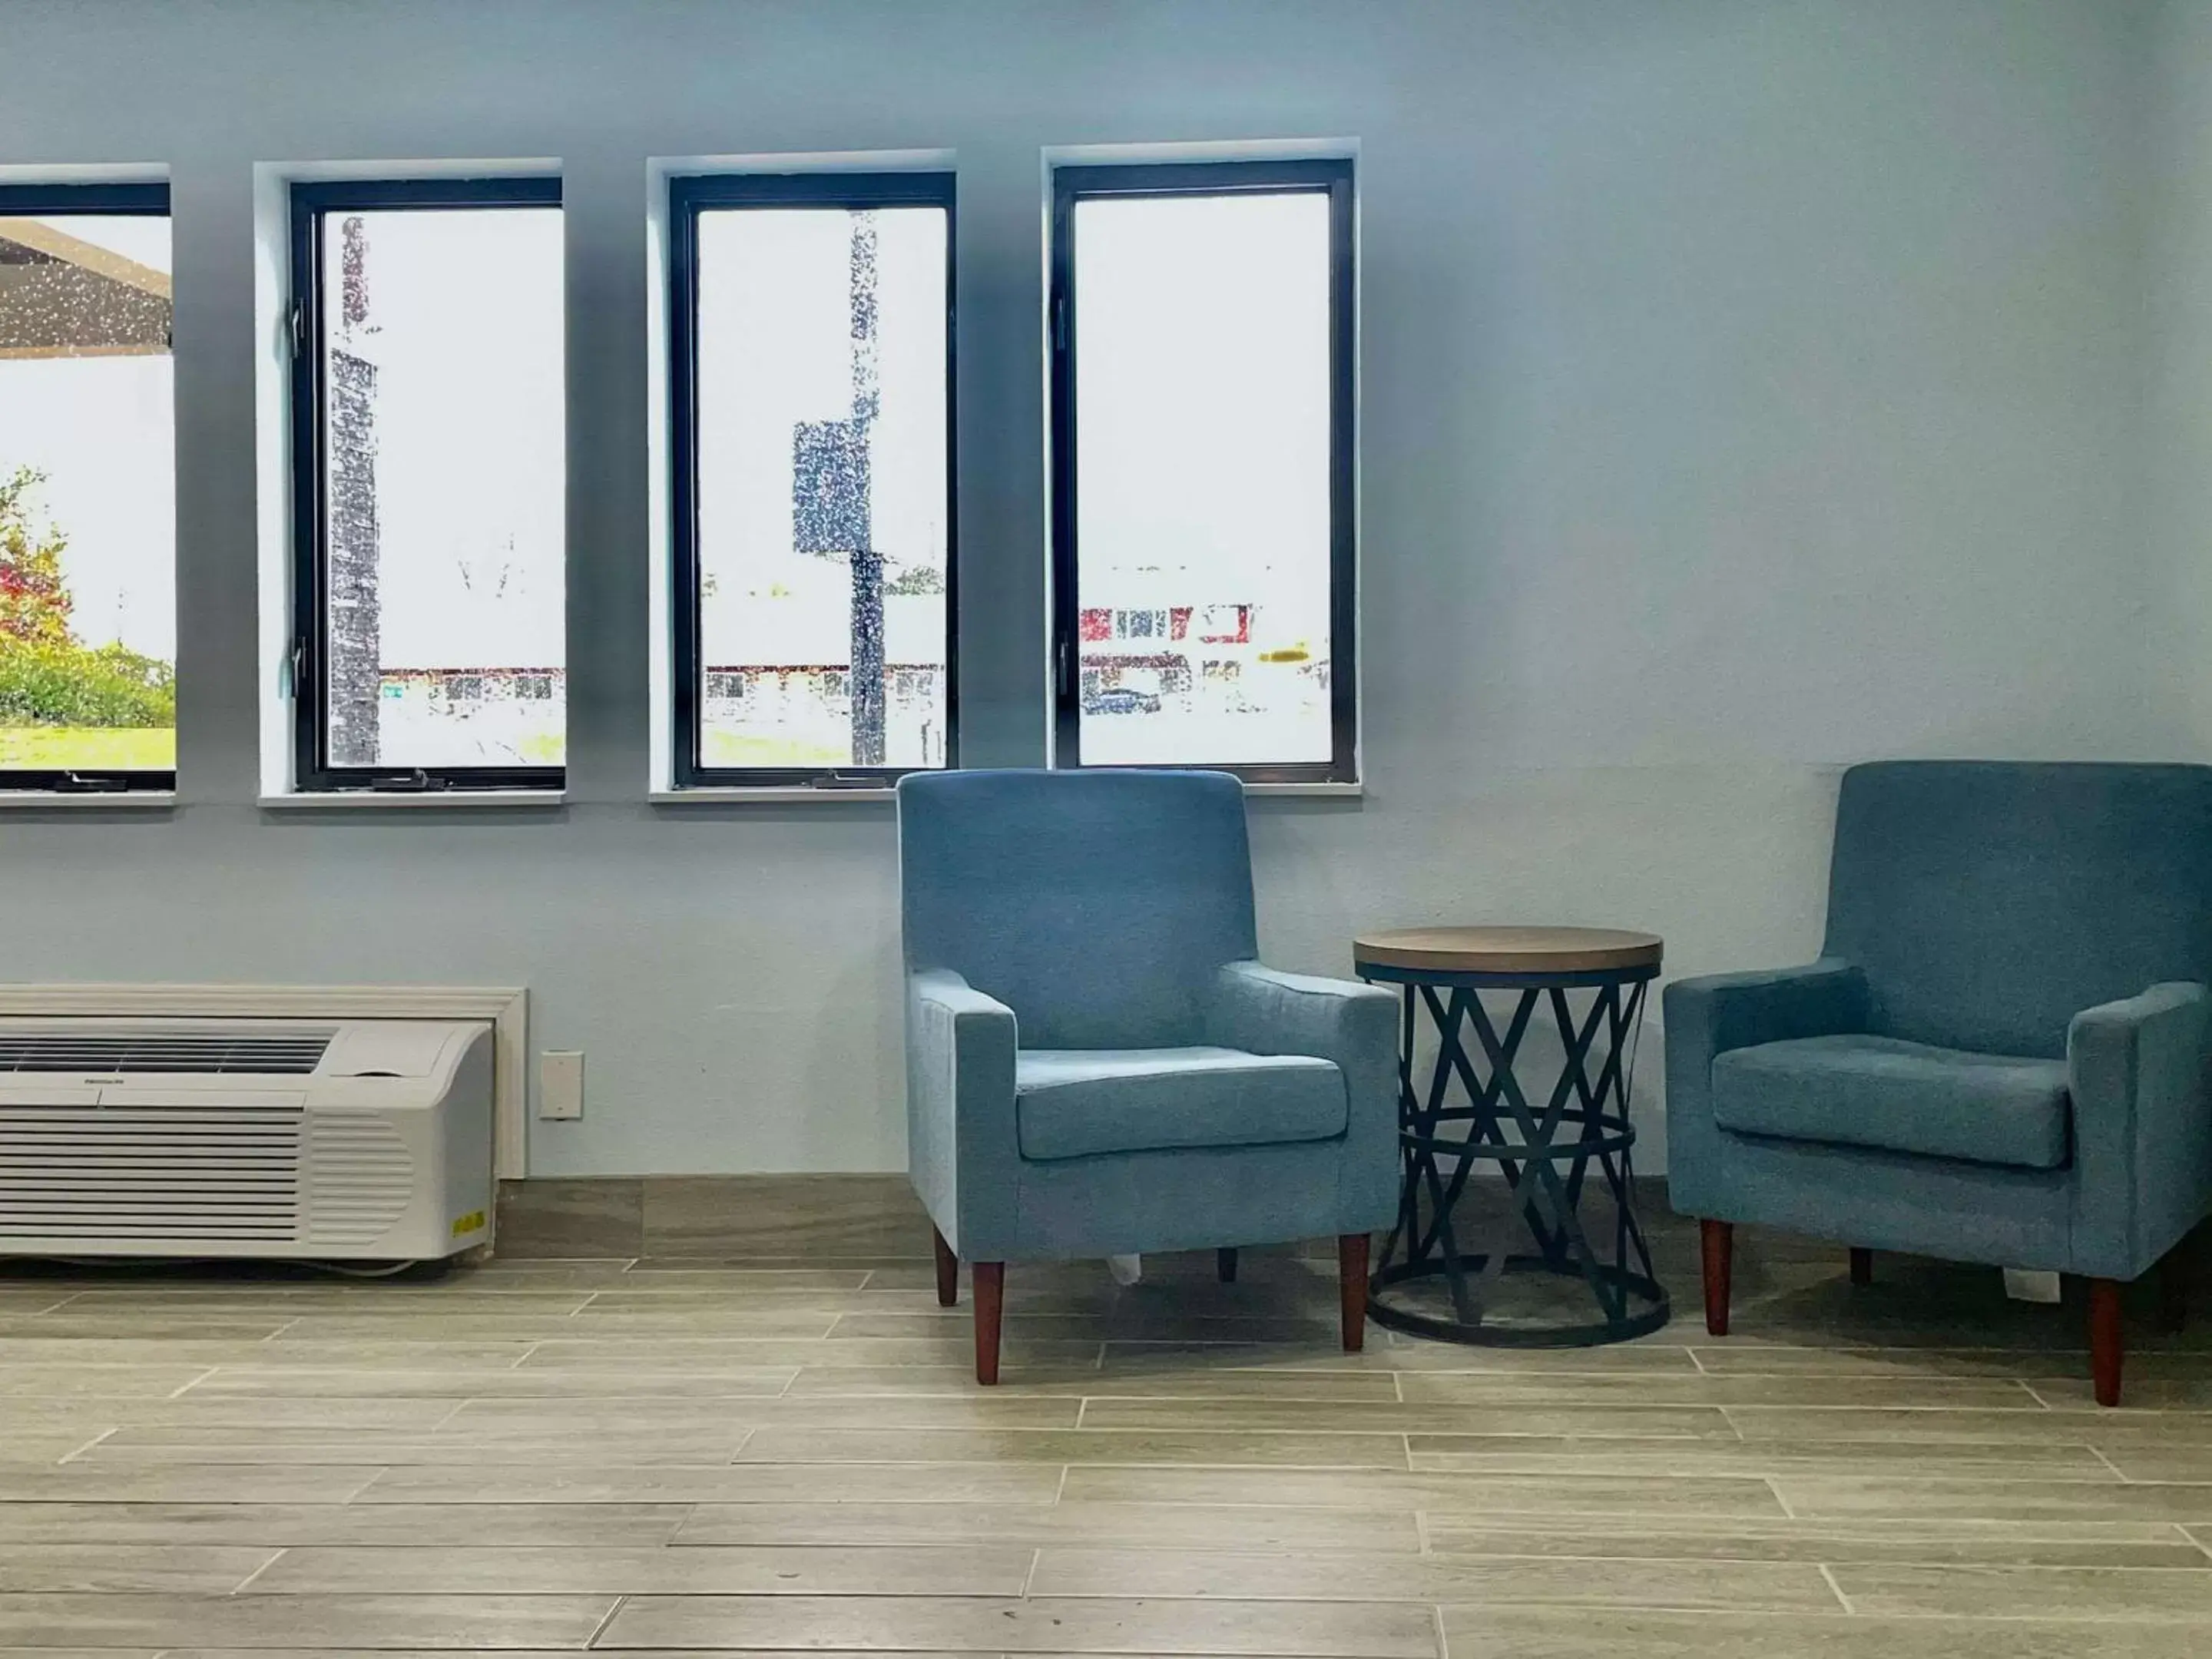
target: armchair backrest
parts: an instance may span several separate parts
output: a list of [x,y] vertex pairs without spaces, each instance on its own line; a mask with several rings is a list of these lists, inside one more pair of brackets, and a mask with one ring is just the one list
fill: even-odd
[[2212,974],[2212,767],[2152,764],[1896,762],[1854,766],[1843,779],[1834,845],[1825,952],[1862,966],[1872,988],[1875,1030],[1888,1036],[1972,1050],[2053,1058],[2063,1056],[2071,1015],[2167,980],[2206,981]]
[[1207,984],[1220,965],[1255,954],[1254,904],[1242,782],[1232,775],[1213,772],[981,770],[908,775],[898,788],[903,949],[908,969],[947,968],[1013,1009],[1024,1048],[1170,1047],[1198,1041]]

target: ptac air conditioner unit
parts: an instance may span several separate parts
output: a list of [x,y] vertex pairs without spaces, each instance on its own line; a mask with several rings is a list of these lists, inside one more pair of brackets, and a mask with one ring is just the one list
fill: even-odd
[[489,1240],[492,1201],[493,1037],[487,1023],[380,1020],[40,1018],[0,1018],[0,1255],[202,1257],[431,1261]]

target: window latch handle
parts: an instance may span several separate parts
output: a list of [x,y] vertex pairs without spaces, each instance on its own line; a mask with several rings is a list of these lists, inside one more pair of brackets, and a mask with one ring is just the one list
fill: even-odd
[[380,776],[371,780],[369,787],[372,791],[387,793],[423,793],[441,790],[448,787],[448,781],[442,778],[432,779],[422,769],[417,768],[409,774],[389,776]]

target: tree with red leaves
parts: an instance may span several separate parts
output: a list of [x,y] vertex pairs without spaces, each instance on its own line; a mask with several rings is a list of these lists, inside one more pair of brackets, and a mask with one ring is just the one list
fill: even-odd
[[71,635],[72,600],[60,565],[68,537],[50,521],[41,533],[34,528],[31,498],[44,475],[21,466],[0,483],[0,726],[34,726],[163,727],[174,723],[174,676],[170,665],[131,651],[118,641],[92,648]]
[[0,635],[30,644],[58,644],[68,641],[72,604],[61,569],[61,556],[66,547],[66,536],[50,523],[42,537],[34,532],[30,508],[31,494],[45,476],[24,466],[0,484]]

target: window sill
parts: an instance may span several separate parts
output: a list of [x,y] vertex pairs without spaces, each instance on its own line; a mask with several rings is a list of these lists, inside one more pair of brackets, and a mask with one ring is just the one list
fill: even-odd
[[896,787],[818,787],[805,786],[765,786],[758,787],[703,787],[690,788],[653,788],[647,797],[652,805],[666,806],[762,804],[835,804],[857,801],[887,802],[896,799]]
[[447,809],[526,811],[560,808],[568,802],[566,791],[529,789],[491,789],[404,792],[359,790],[305,792],[260,795],[257,803],[262,810],[285,811],[370,811]]
[[167,811],[176,807],[179,799],[175,791],[69,791],[0,790],[0,811]]
[[[754,804],[830,804],[854,801],[894,801],[897,795],[895,787],[823,788],[804,786],[763,786],[651,789],[647,799],[654,805],[721,805]],[[1363,782],[1278,782],[1246,784],[1245,793],[1253,798],[1358,799],[1364,793]]]

